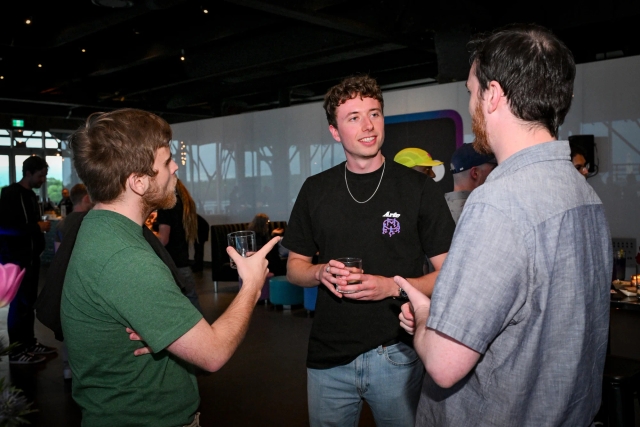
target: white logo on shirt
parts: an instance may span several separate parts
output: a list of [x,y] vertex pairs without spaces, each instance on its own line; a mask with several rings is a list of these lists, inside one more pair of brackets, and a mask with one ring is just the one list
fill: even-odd
[[387,211],[383,216],[383,217],[388,218],[399,218],[401,215],[397,213],[390,213],[390,211]]

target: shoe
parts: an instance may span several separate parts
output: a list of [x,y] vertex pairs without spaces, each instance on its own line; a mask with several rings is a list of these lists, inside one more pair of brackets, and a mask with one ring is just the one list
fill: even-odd
[[45,360],[45,357],[31,354],[27,352],[22,352],[15,355],[10,355],[9,360],[10,364],[34,364],[42,362]]
[[27,352],[36,355],[43,355],[55,353],[57,352],[57,348],[53,347],[46,346],[38,342],[34,344],[25,351]]

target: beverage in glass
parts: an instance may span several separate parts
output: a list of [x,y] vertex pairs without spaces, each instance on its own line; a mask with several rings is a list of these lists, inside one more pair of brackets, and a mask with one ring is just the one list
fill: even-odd
[[[352,273],[356,273],[357,274],[362,273],[362,259],[354,257],[345,257],[341,258],[337,258],[336,260],[344,264],[344,269],[348,270]],[[362,280],[348,280],[347,285],[360,284]],[[339,290],[337,291],[346,294],[350,293],[354,293],[357,291],[343,291]],[[339,278],[343,276],[341,276],[337,275],[334,277]]]

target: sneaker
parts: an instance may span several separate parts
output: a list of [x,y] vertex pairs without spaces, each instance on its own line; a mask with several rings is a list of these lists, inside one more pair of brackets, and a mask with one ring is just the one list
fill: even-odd
[[22,352],[15,355],[10,355],[9,360],[10,364],[34,364],[42,362],[45,360],[45,357],[41,356],[34,355],[27,352]]
[[34,344],[25,351],[34,355],[42,355],[56,353],[57,349],[53,347],[46,346],[38,342]]

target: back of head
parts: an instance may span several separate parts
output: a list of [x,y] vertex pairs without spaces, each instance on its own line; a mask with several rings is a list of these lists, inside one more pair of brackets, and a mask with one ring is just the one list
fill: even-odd
[[85,185],[81,183],[80,183],[73,186],[70,191],[70,197],[71,201],[74,206],[79,205],[82,201],[84,197],[88,195],[88,193],[87,189]]
[[579,146],[573,143],[570,143],[570,151],[571,149],[570,156],[572,160],[576,155],[582,155],[585,160],[587,157],[586,152]]
[[358,97],[363,98],[372,98],[380,101],[381,110],[384,111],[384,103],[382,93],[380,88],[375,80],[367,75],[360,75],[358,76],[352,76],[344,79],[338,85],[334,86],[325,94],[323,107],[325,111],[328,122],[333,127],[337,128],[336,113],[337,108],[348,100]]
[[117,199],[125,189],[126,180],[131,174],[146,175],[153,177],[158,173],[152,169],[158,148],[169,147],[172,133],[169,123],[156,115],[142,110],[132,109],[121,109],[106,113],[95,113],[88,117],[84,126],[78,129],[70,138],[70,146],[72,150],[74,166],[79,176],[86,186],[93,202],[110,202]]
[[512,114],[522,120],[547,129],[553,137],[557,137],[559,128],[569,110],[573,95],[573,84],[576,72],[573,56],[570,50],[548,30],[541,26],[517,24],[501,28],[488,35],[482,35],[471,41],[470,45],[472,49],[471,61],[475,66],[475,73],[480,85],[480,95],[493,80],[500,84],[508,101]]
[[498,164],[493,154],[486,154],[480,153],[474,148],[473,144],[467,143],[458,148],[453,154],[451,160],[450,171],[454,176],[486,163]]
[[45,168],[48,168],[48,165],[45,160],[41,157],[36,155],[32,155],[25,159],[23,163],[22,169],[23,177],[28,172],[32,174]]
[[266,236],[269,232],[268,228],[269,218],[266,213],[257,213],[249,225],[247,229],[254,231],[258,234],[258,233]]

